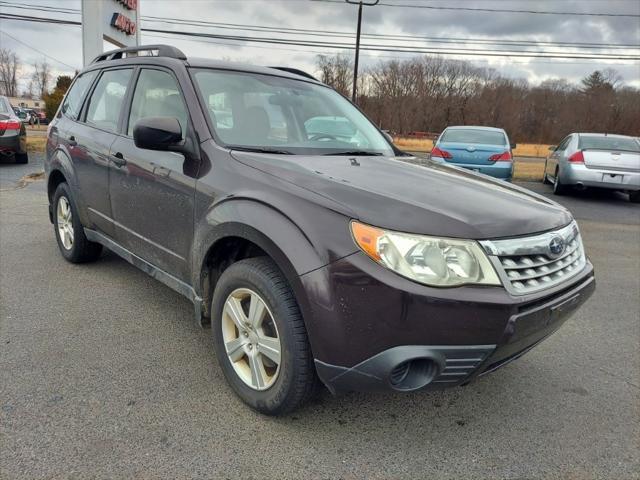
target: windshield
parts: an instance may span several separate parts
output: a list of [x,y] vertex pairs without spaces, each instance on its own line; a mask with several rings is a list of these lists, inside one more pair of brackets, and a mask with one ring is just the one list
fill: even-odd
[[394,152],[387,141],[371,122],[348,101],[332,89],[307,82],[269,75],[204,69],[198,69],[193,73],[217,136],[227,147],[263,151],[276,151],[280,153],[317,155],[344,154],[376,154],[393,156]]
[[445,130],[439,142],[463,143],[472,144],[494,145],[498,145],[502,146],[506,145],[506,140],[505,135],[501,132],[487,130],[473,129],[456,129]]
[[640,152],[640,143],[632,138],[628,137],[602,136],[580,136],[579,145],[579,149],[592,149],[622,151]]

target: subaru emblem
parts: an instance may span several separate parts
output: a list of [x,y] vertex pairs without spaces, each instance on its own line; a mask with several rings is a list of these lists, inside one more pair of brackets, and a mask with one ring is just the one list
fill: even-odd
[[556,257],[561,256],[565,249],[565,243],[563,239],[558,236],[554,236],[550,242],[548,247],[550,253],[552,257]]

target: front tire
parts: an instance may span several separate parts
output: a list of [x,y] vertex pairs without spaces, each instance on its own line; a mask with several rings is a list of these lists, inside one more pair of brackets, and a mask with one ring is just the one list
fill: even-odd
[[293,411],[309,400],[315,391],[316,377],[313,360],[302,316],[291,288],[281,272],[271,259],[264,256],[238,261],[224,271],[216,286],[212,302],[212,330],[216,355],[225,377],[236,394],[247,404],[259,412],[269,415],[279,415]]
[[14,159],[16,164],[27,164],[28,162],[28,153],[24,152],[26,153],[15,153],[14,155]]
[[61,253],[66,260],[72,263],[81,263],[93,261],[99,257],[102,249],[102,245],[89,241],[86,237],[70,192],[69,186],[64,182],[59,184],[54,194],[53,201],[53,214],[54,228],[57,242]]
[[633,192],[629,192],[629,198],[630,202],[635,203],[640,203],[640,191],[635,191]]

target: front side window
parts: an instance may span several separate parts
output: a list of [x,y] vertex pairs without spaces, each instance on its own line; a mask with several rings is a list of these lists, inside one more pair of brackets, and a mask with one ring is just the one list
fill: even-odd
[[123,105],[127,87],[132,73],[132,69],[121,69],[119,70],[110,70],[103,73],[98,82],[91,96],[86,118],[87,122],[99,128],[113,132],[117,131],[119,117]]
[[74,120],[78,118],[82,102],[89,87],[98,73],[98,71],[90,71],[78,77],[67,94],[61,108],[61,112],[66,116]]
[[454,129],[449,129],[445,131],[439,141],[441,142],[475,144],[504,146],[507,144],[505,136],[502,132],[476,129],[467,129],[458,128]]
[[395,155],[387,141],[372,123],[347,100],[332,89],[307,82],[267,75],[206,69],[196,69],[194,76],[217,137],[229,148],[270,149],[292,154],[327,155],[354,152],[377,155]]
[[187,125],[187,111],[175,78],[169,73],[164,71],[151,69],[143,69],[140,73],[135,90],[128,123],[128,135],[132,136],[135,123],[145,117],[172,117],[177,118],[182,129],[183,139],[185,134]]

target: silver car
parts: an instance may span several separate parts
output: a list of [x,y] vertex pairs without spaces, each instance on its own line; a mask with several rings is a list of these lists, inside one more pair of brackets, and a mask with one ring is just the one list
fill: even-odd
[[595,187],[618,190],[628,193],[631,201],[635,203],[640,202],[640,143],[637,138],[628,136],[618,135],[587,133],[572,133],[563,139],[557,147],[549,147],[552,153],[546,158],[543,182],[553,184],[553,190],[555,194],[560,195],[566,193],[569,187],[576,187],[582,189],[589,187]]

